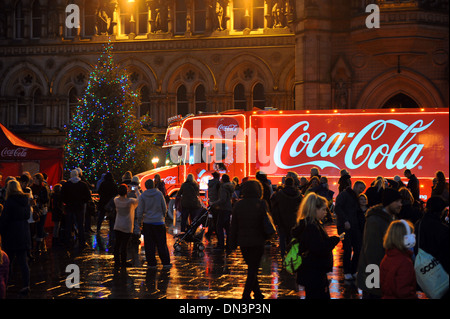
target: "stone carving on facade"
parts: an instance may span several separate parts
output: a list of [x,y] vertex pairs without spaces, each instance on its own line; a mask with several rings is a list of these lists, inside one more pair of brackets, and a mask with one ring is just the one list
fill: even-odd
[[209,10],[212,23],[212,27],[211,25],[213,31],[222,31],[226,29],[226,23],[228,19],[227,14],[227,8],[229,1],[230,0],[210,0],[209,5]]
[[151,12],[149,22],[150,22],[151,32],[158,33],[167,32],[168,9],[167,2],[160,0],[148,0],[147,3]]
[[113,34],[113,30],[115,25],[118,23],[114,21],[114,4],[112,4],[110,0],[98,0],[98,3],[95,14],[96,19],[95,30],[97,35],[109,35]]

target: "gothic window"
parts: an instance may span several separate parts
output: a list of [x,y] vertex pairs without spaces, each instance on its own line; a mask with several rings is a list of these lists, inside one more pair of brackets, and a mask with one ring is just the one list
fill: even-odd
[[85,2],[84,13],[84,17],[83,32],[84,36],[91,36],[95,34],[96,32],[95,28],[96,22],[96,11],[95,2],[87,1]]
[[182,85],[178,88],[177,93],[177,114],[179,114],[183,116],[187,115],[189,112],[189,104],[188,104],[186,88],[184,85]]
[[415,101],[410,97],[402,93],[400,93],[390,98],[383,106],[383,108],[417,108],[419,107],[416,101]]
[[207,6],[205,2],[205,0],[195,0],[194,3],[194,32],[197,33],[201,33],[205,31],[206,27],[206,10]]
[[14,12],[15,26],[15,38],[18,39],[24,38],[24,25],[25,19],[21,1],[17,1]]
[[235,0],[233,6],[234,27],[235,30],[242,30],[246,28],[246,20],[245,16],[246,10],[245,4],[246,4],[244,0]]
[[36,124],[40,125],[44,124],[45,115],[44,108],[41,91],[40,89],[36,89],[33,95],[33,124]]
[[148,87],[147,86],[143,86],[140,91],[141,99],[141,104],[139,110],[139,117],[141,117],[145,115],[150,116],[151,116],[150,107],[150,92]]
[[256,107],[263,109],[266,105],[265,104],[265,97],[264,88],[262,84],[260,83],[258,83],[254,86],[253,91],[253,106]]
[[176,0],[175,5],[175,34],[184,34],[186,31],[186,24],[187,10],[185,0]]
[[253,29],[262,28],[264,27],[264,0],[253,0],[253,6],[251,14],[252,20],[252,24],[251,28]]
[[233,11],[234,29],[240,31],[246,28],[254,29],[263,28],[264,26],[264,0],[236,0],[233,4]]
[[17,95],[18,99],[17,100],[17,116],[16,121],[18,125],[28,125],[28,109],[27,100],[25,96],[25,92],[23,90],[19,90],[18,94]]
[[131,4],[126,1],[122,1],[120,4],[120,34],[127,34],[131,33],[131,26],[130,22],[131,16],[131,12],[130,8]]
[[244,111],[247,107],[247,103],[245,95],[245,89],[243,85],[239,83],[239,84],[236,85],[234,89],[234,108],[237,109],[244,109]]
[[42,14],[39,2],[39,0],[36,0],[33,2],[32,11],[32,38],[40,38],[41,36],[42,15]]
[[137,6],[137,19],[136,28],[137,26],[136,34],[144,34],[148,33],[148,8],[147,6],[146,1],[138,1]]
[[206,112],[207,110],[207,104],[205,92],[205,89],[203,85],[200,85],[196,88],[195,93],[195,110],[197,113],[200,112]]
[[69,94],[68,104],[69,108],[69,118],[71,122],[73,119],[76,108],[78,101],[78,96],[77,91],[75,87],[74,87],[70,89]]

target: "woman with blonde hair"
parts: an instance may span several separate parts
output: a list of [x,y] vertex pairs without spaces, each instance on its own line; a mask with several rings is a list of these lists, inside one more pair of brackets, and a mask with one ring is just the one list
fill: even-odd
[[30,228],[28,222],[30,215],[30,211],[29,198],[22,190],[21,186],[17,180],[10,180],[7,185],[6,192],[6,200],[4,205],[4,209],[0,217],[0,233],[2,237],[4,250],[10,259],[11,266],[16,258],[17,262],[22,274],[23,287],[20,291],[21,294],[28,294],[30,282],[30,271],[27,260],[29,251],[31,248],[31,241]]
[[416,288],[416,279],[413,261],[412,260],[412,249],[415,245],[415,241],[414,228],[411,222],[401,219],[392,222],[385,234],[383,242],[383,246],[386,251],[385,255],[380,265],[380,285],[383,299],[417,299]]
[[345,233],[341,234],[341,237],[334,236],[330,237],[324,229],[321,220],[326,216],[327,210],[327,199],[312,192],[307,195],[302,201],[298,211],[297,224],[292,230],[292,237],[297,239],[299,243],[303,261],[297,272],[297,283],[305,287],[305,299],[330,299],[329,284],[327,273],[332,271],[333,263],[333,258],[332,251],[343,237]]

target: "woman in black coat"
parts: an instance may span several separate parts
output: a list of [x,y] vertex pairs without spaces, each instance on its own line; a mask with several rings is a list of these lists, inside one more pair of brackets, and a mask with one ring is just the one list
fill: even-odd
[[6,189],[6,200],[4,205],[4,209],[0,217],[0,231],[2,238],[3,249],[10,258],[10,264],[11,266],[15,258],[17,262],[22,274],[23,287],[19,293],[27,294],[30,289],[30,271],[27,260],[29,252],[31,248],[31,241],[30,228],[28,223],[31,213],[28,196],[24,194],[18,181],[12,180],[8,182]]
[[233,208],[232,216],[230,242],[230,246],[233,250],[239,245],[243,256],[248,268],[247,273],[247,277],[242,297],[244,299],[249,299],[252,292],[255,299],[261,299],[265,297],[261,293],[257,277],[259,265],[264,252],[265,237],[264,232],[264,219],[267,212],[267,207],[266,203],[263,199],[263,189],[261,183],[256,180],[250,180],[242,184],[241,189],[242,199],[236,202]]
[[[98,190],[99,196],[98,209],[97,232],[98,233],[100,232],[101,228],[106,212],[105,207],[111,199],[118,195],[118,188],[117,184],[114,179],[113,174],[109,172],[105,174],[103,181],[100,185]],[[110,230],[112,230],[114,226],[115,217],[110,216]]]
[[332,251],[342,238],[336,236],[329,237],[322,225],[321,220],[327,213],[327,199],[312,192],[307,195],[302,201],[298,214],[297,224],[292,230],[292,236],[296,238],[300,244],[300,251],[302,254],[302,263],[297,272],[297,283],[305,287],[305,299],[330,299],[329,284],[327,273],[332,271],[333,263]]

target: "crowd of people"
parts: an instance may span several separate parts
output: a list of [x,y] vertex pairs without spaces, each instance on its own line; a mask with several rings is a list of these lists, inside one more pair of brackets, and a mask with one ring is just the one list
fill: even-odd
[[[303,261],[296,273],[296,283],[304,287],[306,298],[317,299],[330,298],[328,274],[333,268],[333,248],[342,241],[344,280],[356,283],[363,293],[363,298],[416,298],[417,285],[413,269],[413,260],[420,248],[433,255],[449,273],[448,220],[449,187],[443,172],[437,170],[431,194],[426,204],[420,200],[419,180],[408,168],[403,172],[409,183],[404,184],[399,176],[389,179],[379,176],[369,185],[360,180],[352,181],[349,171],[342,169],[337,195],[329,189],[327,177],[320,175],[320,169],[313,167],[309,177],[300,177],[294,172],[288,172],[280,185],[272,185],[266,174],[258,172],[254,179],[245,178],[241,181],[216,171],[208,183],[209,220],[205,238],[211,242],[214,235],[218,241],[214,249],[228,253],[239,247],[248,269],[242,298],[265,298],[259,287],[258,272],[265,246],[270,239],[277,238],[281,259],[285,257],[293,238],[299,242]],[[142,234],[144,238],[144,249],[148,268],[157,266],[157,254],[164,268],[171,268],[171,259],[167,245],[166,216],[169,197],[159,175],[145,181],[145,192],[140,187],[141,181],[130,172],[125,172],[118,183],[110,172],[103,174],[95,186],[87,182],[81,170],[76,168],[70,172],[70,178],[51,187],[47,184],[45,174],[38,173],[32,176],[26,172],[18,177],[8,177],[0,194],[0,299],[5,297],[9,271],[14,261],[22,276],[22,295],[30,292],[30,274],[29,261],[45,251],[45,225],[48,210],[52,212],[53,230],[53,245],[82,250],[88,246],[86,234],[93,232],[92,227],[99,233],[106,217],[110,232],[109,241],[116,269],[131,266],[127,261],[127,250],[130,246],[137,249]],[[181,233],[185,232],[190,224],[205,208],[200,197],[199,187],[192,174],[188,175],[176,196],[176,207],[181,213]],[[381,266],[381,286],[367,286],[367,265]],[[406,246],[398,239],[413,234],[420,238],[416,244]],[[325,223],[336,223],[338,236],[329,236],[324,227]],[[266,229],[273,223],[276,229],[276,237]],[[397,276],[399,268],[404,275]],[[98,198],[93,198],[92,193],[98,194]],[[90,225],[94,218],[96,225]]]

